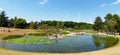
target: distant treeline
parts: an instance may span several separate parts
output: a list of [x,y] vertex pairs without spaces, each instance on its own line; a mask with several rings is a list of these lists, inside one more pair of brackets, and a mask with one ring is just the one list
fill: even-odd
[[81,29],[93,29],[93,24],[91,24],[83,22],[79,22],[65,21],[45,21],[41,20],[40,22],[36,22],[32,21],[28,23],[26,21],[24,18],[17,18],[19,17],[10,18],[6,15],[5,11],[2,11],[0,14],[0,27],[5,27],[14,28],[12,27],[17,28],[25,28],[29,29],[27,28],[34,29],[63,29],[68,28]]
[[62,22],[64,21],[41,21],[41,26],[45,26],[45,25],[49,27],[51,26],[52,27],[64,29],[62,28],[68,28],[81,29],[92,29],[93,27],[93,25],[91,24],[82,22],[78,22],[66,21]]

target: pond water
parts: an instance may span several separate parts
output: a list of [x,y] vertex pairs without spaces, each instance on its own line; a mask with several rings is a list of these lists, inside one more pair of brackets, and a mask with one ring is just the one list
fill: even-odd
[[99,37],[94,37],[91,35],[77,35],[79,36],[69,37],[65,37],[64,39],[58,40],[50,40],[55,43],[51,44],[46,44],[48,45],[42,44],[17,44],[9,43],[3,42],[5,41],[0,42],[0,48],[4,48],[14,50],[22,51],[35,52],[42,52],[57,53],[71,53],[84,52],[98,50],[108,47],[115,45],[114,43],[116,43],[111,41],[113,40],[109,41],[104,39],[100,39]]

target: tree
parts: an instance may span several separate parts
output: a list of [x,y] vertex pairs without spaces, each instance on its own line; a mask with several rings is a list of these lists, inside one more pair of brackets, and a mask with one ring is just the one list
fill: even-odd
[[112,14],[108,13],[105,18],[106,21],[112,19],[113,15],[112,17]]
[[25,19],[21,18],[17,18],[15,21],[15,27],[18,28],[26,28],[27,23]]
[[5,11],[2,11],[0,15],[0,26],[5,27],[9,26],[8,25],[8,17],[6,16]]
[[94,22],[94,24],[93,28],[95,31],[99,31],[103,29],[103,23],[101,17],[98,16]]
[[120,24],[119,26],[120,22],[120,18],[118,14],[114,14],[113,17],[114,18],[116,22],[115,31],[120,33]]
[[117,19],[120,19],[118,18],[119,16],[115,14],[116,15],[111,16],[113,15],[109,13],[109,14],[106,15],[105,19],[105,23],[107,26],[107,32],[110,32],[110,34],[115,34],[115,27],[117,27]]
[[10,19],[9,19],[8,23],[8,27],[13,27],[14,25],[14,19],[12,18]]
[[61,20],[59,23],[59,26],[60,24],[59,28],[63,29],[64,25],[64,24]]
[[39,26],[39,29],[43,29],[44,30],[48,29],[48,25],[47,24],[43,24]]
[[31,20],[29,27],[31,29],[35,29],[35,23],[32,21]]
[[117,24],[117,22],[113,19],[115,18],[111,19],[107,21],[106,20],[107,27],[108,25],[109,33],[110,31],[112,35],[113,34],[115,33],[115,27]]

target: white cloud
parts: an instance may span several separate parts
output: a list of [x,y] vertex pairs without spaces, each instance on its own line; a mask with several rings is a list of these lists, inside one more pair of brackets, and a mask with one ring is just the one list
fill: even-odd
[[114,4],[120,4],[120,0],[116,0],[118,1],[111,3]]
[[47,3],[48,1],[49,0],[44,0],[40,2],[37,4],[43,5]]
[[4,11],[4,9],[2,8],[0,8],[0,11]]
[[99,6],[101,7],[105,7],[106,5],[106,3],[104,3]]

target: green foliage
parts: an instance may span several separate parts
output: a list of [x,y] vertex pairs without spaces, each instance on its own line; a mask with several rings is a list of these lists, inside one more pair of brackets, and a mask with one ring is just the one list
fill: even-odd
[[5,13],[5,11],[2,11],[0,14],[0,26],[5,27],[7,27],[8,23],[8,18]]
[[15,21],[15,27],[18,28],[25,28],[27,24],[26,20],[22,18],[17,18]]
[[105,16],[105,22],[102,22],[100,17],[97,17],[94,23],[94,25],[93,29],[97,31],[97,30],[101,30],[103,28],[104,31],[110,34],[120,33],[120,16],[116,14],[113,14],[113,15],[109,13]]
[[31,29],[35,29],[35,23],[32,21],[31,20],[29,27]]
[[113,19],[111,18],[113,17],[112,14],[108,13],[105,18],[105,20]]
[[65,35],[70,33],[68,32],[62,32],[59,34],[65,34]]
[[93,29],[96,31],[99,31],[103,29],[103,23],[101,17],[97,17],[95,21],[94,20],[94,25]]
[[118,26],[119,28],[119,19],[120,19],[118,15],[114,14],[112,17],[112,14],[107,14],[106,17],[105,23],[107,27],[108,32],[110,32],[110,34],[115,34],[115,30],[116,32],[118,28],[119,30]]
[[95,37],[93,39],[95,43],[96,46],[99,47],[101,42],[103,42],[105,44],[105,48],[110,47],[116,45],[119,41],[118,37],[112,36],[94,36],[96,35],[92,36]]
[[24,37],[21,35],[12,35],[8,36],[4,38],[3,39],[3,40],[14,39]]
[[9,28],[14,27],[15,23],[15,20],[18,18],[17,17],[9,19],[8,26]]
[[53,44],[53,43],[50,39],[41,37],[36,36],[38,37],[25,38],[21,38],[13,39],[9,39],[8,42],[10,43],[23,44]]
[[66,21],[62,22],[64,21],[47,21],[35,22],[31,21],[30,23],[27,23],[25,19],[21,18],[13,17],[15,18],[8,19],[8,18],[5,13],[5,11],[3,11],[2,13],[1,11],[0,18],[0,26],[5,27],[10,27],[21,28],[25,28],[36,29],[40,28],[41,29],[47,30],[51,29],[49,30],[60,29],[70,28],[77,29],[92,29],[92,27],[93,25],[88,23],[78,22]]
[[39,28],[42,29],[51,29],[49,28],[54,29],[60,29],[69,28],[82,29],[92,29],[93,25],[91,24],[86,23],[82,22],[78,22],[66,21],[65,22],[59,21],[41,21],[41,24]]
[[34,36],[46,36],[48,34],[46,33],[30,33],[27,35]]

